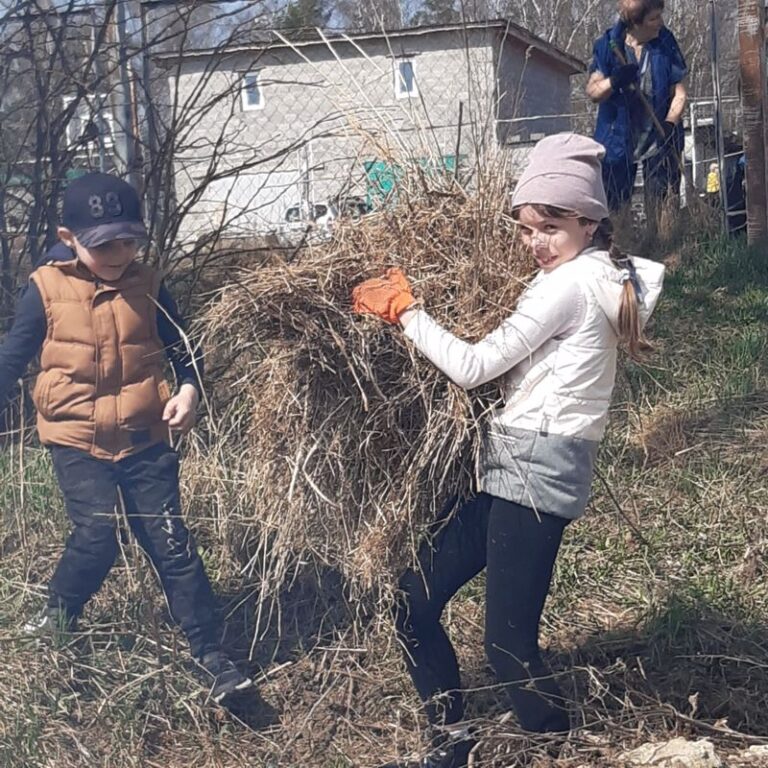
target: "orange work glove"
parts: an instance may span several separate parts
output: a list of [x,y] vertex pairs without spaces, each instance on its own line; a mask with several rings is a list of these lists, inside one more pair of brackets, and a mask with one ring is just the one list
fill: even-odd
[[353,312],[364,314],[373,314],[390,323],[397,324],[400,314],[415,302],[410,285],[404,273],[398,268],[390,268],[382,278],[373,278],[365,281],[354,288],[352,292]]

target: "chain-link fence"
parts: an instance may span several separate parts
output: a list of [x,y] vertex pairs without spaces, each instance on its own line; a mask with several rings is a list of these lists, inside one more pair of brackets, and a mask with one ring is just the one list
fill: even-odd
[[712,99],[691,100],[688,109],[688,120],[689,128],[686,144],[686,161],[692,170],[689,178],[693,184],[693,194],[706,199],[716,208],[724,207],[726,227],[730,231],[742,230],[746,225],[745,164],[742,109],[740,100],[733,96],[716,101]]
[[[56,239],[57,203],[68,180],[89,170],[117,171],[141,189],[155,248],[150,255],[174,264],[212,248],[223,238],[248,236],[272,243],[296,240],[309,230],[322,233],[340,216],[360,217],[385,202],[405,184],[442,177],[477,184],[488,167],[501,167],[511,180],[532,144],[544,135],[569,128],[590,133],[595,111],[584,95],[583,61],[508,21],[452,23],[391,32],[316,33],[310,38],[264,28],[264,4],[231,4],[232,11],[204,4],[193,7],[159,1],[59,6],[33,0],[18,5],[0,20],[3,47],[0,72],[0,146],[1,318],[10,317],[17,285]],[[704,188],[713,146],[713,111],[704,99],[693,104],[688,149],[696,189]],[[722,123],[733,158],[739,145],[738,102],[725,100]],[[599,26],[596,16],[577,27],[590,36]]]
[[445,176],[472,183],[489,163],[511,156],[544,134],[570,127],[570,76],[582,68],[582,62],[507,22],[452,24],[399,32],[290,38],[276,31],[243,36],[239,27],[212,46],[200,49],[195,19],[174,7],[150,18],[146,3],[132,23],[122,3],[54,10],[31,3],[20,13],[6,15],[4,22],[2,146],[3,200],[0,210],[3,243],[4,315],[20,273],[41,259],[56,237],[57,203],[68,180],[91,169],[115,171],[129,178],[142,192],[157,252],[170,259],[183,250],[229,236],[284,235],[346,215],[359,216],[383,203],[407,178]]

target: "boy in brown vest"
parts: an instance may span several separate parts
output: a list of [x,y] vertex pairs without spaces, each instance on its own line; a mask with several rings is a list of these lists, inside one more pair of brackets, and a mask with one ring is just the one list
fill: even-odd
[[[32,358],[40,351],[41,369],[33,392],[40,440],[49,450],[73,529],[50,582],[48,604],[39,620],[27,627],[44,633],[74,630],[85,603],[99,589],[117,557],[119,536],[116,510],[120,497],[134,536],[152,562],[162,584],[172,616],[186,634],[192,654],[213,678],[211,696],[217,701],[252,684],[221,651],[214,596],[193,538],[181,519],[177,455],[169,445],[169,430],[184,432],[193,427],[199,396],[202,357],[186,347],[180,335],[181,319],[156,270],[135,260],[140,242],[147,236],[136,191],[128,184],[108,174],[90,173],[71,183],[64,194],[60,243],[47,254],[47,262],[33,271],[28,288],[19,303],[13,326],[0,349],[0,407]],[[164,373],[166,358],[174,369],[179,389],[172,397]]]

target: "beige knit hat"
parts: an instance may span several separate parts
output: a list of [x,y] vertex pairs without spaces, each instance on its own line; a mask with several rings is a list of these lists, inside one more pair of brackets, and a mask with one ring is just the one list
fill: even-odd
[[519,180],[512,196],[512,207],[517,208],[527,204],[544,204],[575,212],[584,217],[597,222],[609,216],[601,169],[601,161],[605,154],[605,147],[590,138],[574,133],[561,133],[549,136],[539,141],[530,152],[527,166]]

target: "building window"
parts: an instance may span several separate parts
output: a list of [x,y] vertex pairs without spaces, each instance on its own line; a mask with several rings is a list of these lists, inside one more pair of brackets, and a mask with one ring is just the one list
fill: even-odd
[[242,102],[243,111],[263,109],[264,105],[264,100],[258,73],[243,74],[241,90]]
[[63,96],[62,101],[63,111],[67,111],[73,102],[77,102],[75,109],[70,117],[65,129],[66,147],[71,150],[85,150],[93,143],[101,143],[104,148],[110,151],[113,147],[113,138],[115,131],[114,117],[109,107],[106,95],[89,95],[79,98],[75,96]]
[[395,61],[395,93],[397,98],[410,98],[418,95],[413,60],[409,59],[400,59]]

